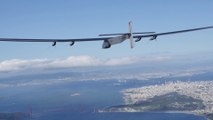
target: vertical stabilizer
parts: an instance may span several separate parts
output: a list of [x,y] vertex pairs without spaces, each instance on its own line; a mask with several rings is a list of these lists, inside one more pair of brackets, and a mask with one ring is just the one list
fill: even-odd
[[129,35],[130,43],[130,47],[133,48],[134,48],[134,43],[133,36],[132,25],[132,21],[130,21],[129,24],[129,33],[130,37]]

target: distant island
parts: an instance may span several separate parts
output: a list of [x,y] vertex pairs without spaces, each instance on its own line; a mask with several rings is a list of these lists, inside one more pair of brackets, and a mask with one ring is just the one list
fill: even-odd
[[124,95],[124,100],[126,104],[124,105],[112,106],[98,111],[101,112],[180,112],[206,116],[208,120],[213,120],[213,82],[211,81],[198,81],[196,82],[174,82],[166,83],[161,85],[157,85],[147,86],[139,88],[133,88],[122,91]]

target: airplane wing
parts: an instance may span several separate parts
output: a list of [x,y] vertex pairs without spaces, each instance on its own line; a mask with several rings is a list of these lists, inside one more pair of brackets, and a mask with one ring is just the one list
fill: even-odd
[[52,46],[55,46],[57,42],[70,42],[70,46],[74,45],[75,42],[79,42],[90,41],[105,41],[110,39],[113,37],[106,37],[102,38],[90,38],[74,39],[34,39],[18,38],[0,38],[0,41],[11,42],[48,42],[52,43]]
[[59,42],[69,42],[71,47],[76,42],[93,41],[103,41],[102,48],[107,49],[105,48],[110,48],[112,45],[121,43],[122,42],[128,39],[130,39],[130,45],[132,49],[134,46],[133,38],[137,40],[134,41],[137,42],[144,38],[150,37],[150,40],[154,40],[155,39],[159,36],[173,34],[188,32],[196,31],[201,30],[213,28],[213,26],[203,27],[199,28],[189,29],[177,31],[167,32],[163,33],[147,32],[132,32],[132,23],[130,20],[129,25],[129,33],[122,33],[106,34],[102,34],[99,36],[108,36],[108,37],[90,38],[72,39],[35,39],[17,38],[0,38],[0,41],[13,42],[48,42],[52,43],[52,46],[54,46]]
[[134,42],[137,42],[141,40],[141,38],[144,38],[151,37],[150,40],[154,40],[157,39],[158,36],[167,35],[181,33],[189,32],[201,30],[213,28],[213,26],[209,26],[207,27],[203,27],[199,28],[189,29],[177,31],[167,32],[162,33],[158,33],[143,35],[137,35],[133,37],[138,39]]
[[104,38],[89,38],[75,39],[33,39],[19,38],[0,38],[0,42],[1,41],[11,42],[9,41],[13,42],[76,42],[91,41],[101,41],[106,40],[111,38],[113,37],[106,37]]

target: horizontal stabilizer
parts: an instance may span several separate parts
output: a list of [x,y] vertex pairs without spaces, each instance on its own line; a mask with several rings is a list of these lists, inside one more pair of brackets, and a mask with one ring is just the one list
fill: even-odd
[[[121,35],[125,35],[130,33],[113,33],[111,34],[101,34],[98,36],[110,36]],[[154,34],[156,32],[135,32],[132,34]]]

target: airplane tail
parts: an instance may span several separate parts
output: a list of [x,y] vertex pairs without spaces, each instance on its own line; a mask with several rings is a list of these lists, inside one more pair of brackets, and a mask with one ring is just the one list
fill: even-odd
[[134,41],[133,36],[132,25],[132,21],[130,21],[129,24],[129,33],[130,37],[129,35],[130,43],[130,47],[133,48],[134,48]]

